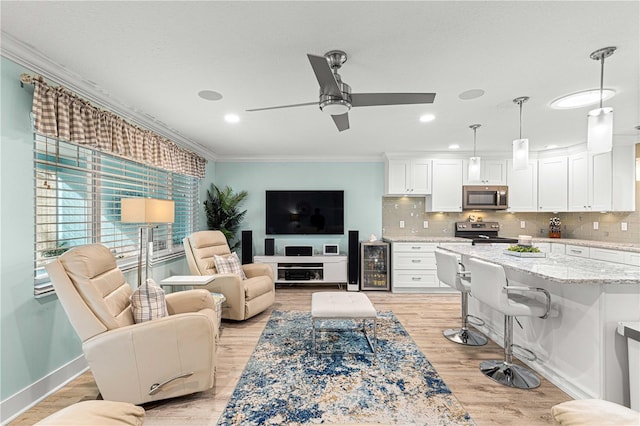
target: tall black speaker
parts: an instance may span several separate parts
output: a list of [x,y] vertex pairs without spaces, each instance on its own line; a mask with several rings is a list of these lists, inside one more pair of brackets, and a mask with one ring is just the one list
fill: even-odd
[[243,230],[241,233],[242,262],[242,264],[248,264],[253,263],[253,251],[252,230]]
[[355,230],[350,230],[348,233],[348,284],[358,284],[359,272],[359,231]]
[[273,238],[265,238],[264,242],[265,244],[264,250],[264,254],[267,256],[273,256],[275,253],[275,243]]

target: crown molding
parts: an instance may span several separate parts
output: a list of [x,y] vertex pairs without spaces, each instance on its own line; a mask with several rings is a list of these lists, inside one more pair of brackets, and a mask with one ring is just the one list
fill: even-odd
[[2,31],[1,36],[2,41],[0,49],[0,54],[5,57],[41,76],[62,86],[100,107],[105,108],[120,116],[131,123],[155,132],[160,135],[175,142],[183,147],[191,150],[209,160],[216,161],[218,157],[215,152],[183,135],[177,130],[169,127],[155,118],[129,105],[124,104],[111,96],[108,92],[97,84],[85,78],[53,60],[40,52],[35,48]]
[[234,155],[218,155],[216,161],[217,162],[280,162],[284,163],[291,162],[337,163],[380,163],[384,162],[384,158],[382,155],[376,156],[310,156],[262,155],[255,155],[257,156],[247,155],[240,156]]

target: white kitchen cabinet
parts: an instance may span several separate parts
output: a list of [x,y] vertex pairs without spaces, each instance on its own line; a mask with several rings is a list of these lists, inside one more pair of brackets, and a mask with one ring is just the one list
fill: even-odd
[[568,244],[565,247],[565,254],[569,256],[573,256],[589,258],[590,256],[590,252],[589,247],[584,246],[580,246]]
[[636,252],[624,252],[624,263],[630,265],[640,266],[640,253]]
[[592,154],[585,151],[568,157],[568,211],[611,211],[612,207],[612,159],[611,152]]
[[564,254],[566,254],[566,245],[562,243],[551,243],[551,253]]
[[462,211],[462,193],[463,171],[463,161],[460,159],[440,159],[438,160],[434,159],[432,163],[433,168],[432,181],[432,192],[431,197],[427,197],[427,201],[425,204],[427,211],[446,212],[458,212]]
[[613,147],[612,156],[612,161],[613,165],[612,170],[612,200],[612,211],[635,211],[636,182],[635,177],[636,170],[635,155],[635,144],[630,145],[618,145]]
[[568,175],[567,160],[566,156],[541,159],[538,160],[538,211],[561,212],[567,211]]
[[434,252],[437,245],[436,243],[409,243],[401,242],[392,244],[392,279],[391,284],[392,292],[397,293],[423,292],[430,289],[440,288],[440,284],[437,278],[437,271]]
[[599,260],[610,262],[620,263],[624,263],[625,257],[624,252],[616,250],[605,249],[601,248],[591,247],[589,249],[589,258]]
[[431,193],[431,159],[388,159],[386,162],[386,181],[385,194],[390,195],[425,195]]
[[508,201],[509,206],[508,211],[517,212],[528,212],[537,211],[538,207],[538,180],[537,176],[538,168],[537,160],[530,160],[526,169],[520,170],[513,170],[513,164],[512,160],[507,160],[507,184],[509,188]]
[[469,160],[465,159],[463,162],[463,169],[466,173],[463,173],[463,185],[505,185],[507,182],[507,161],[503,160],[481,159],[480,166],[480,180],[469,180],[467,171]]

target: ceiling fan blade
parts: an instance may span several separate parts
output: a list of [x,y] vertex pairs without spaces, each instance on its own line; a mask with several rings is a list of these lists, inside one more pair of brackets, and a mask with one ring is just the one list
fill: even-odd
[[318,105],[318,101],[313,102],[303,103],[297,104],[285,105],[279,106],[269,107],[250,109],[249,109],[245,111],[249,112],[278,109],[287,108],[297,107],[301,106]]
[[351,94],[351,103],[353,107],[370,106],[396,105],[409,104],[426,104],[433,103],[435,98],[436,93],[363,93],[361,94]]
[[319,56],[307,54],[308,57],[319,84],[320,88],[322,94],[329,95],[342,98],[342,94],[332,71],[327,60],[324,56]]
[[333,115],[331,116],[339,131],[343,131],[349,129],[349,122],[348,113],[343,113],[345,114],[337,115]]

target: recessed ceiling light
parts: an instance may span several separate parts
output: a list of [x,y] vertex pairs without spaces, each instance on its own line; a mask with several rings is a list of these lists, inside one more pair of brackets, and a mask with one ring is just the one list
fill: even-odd
[[447,147],[450,149],[459,149],[460,147],[460,145],[458,144],[451,144]]
[[484,95],[485,91],[482,89],[472,89],[463,92],[458,95],[459,98],[463,100],[470,100],[478,98]]
[[428,113],[430,114],[425,114],[419,117],[420,122],[430,122],[434,120],[435,120],[435,116],[436,115]]
[[238,115],[234,114],[226,114],[224,118],[226,122],[232,123],[236,123],[240,121],[240,117]]
[[[599,89],[591,89],[568,94],[557,98],[550,103],[551,108],[558,109],[569,109],[578,108],[599,103],[601,94]],[[616,92],[612,89],[603,89],[602,94],[602,99],[605,100],[612,98]]]
[[200,98],[211,101],[216,101],[220,100],[224,96],[218,92],[210,90],[203,90],[197,93]]
[[545,149],[553,149],[559,147],[555,144],[551,144],[549,145],[545,145]]

